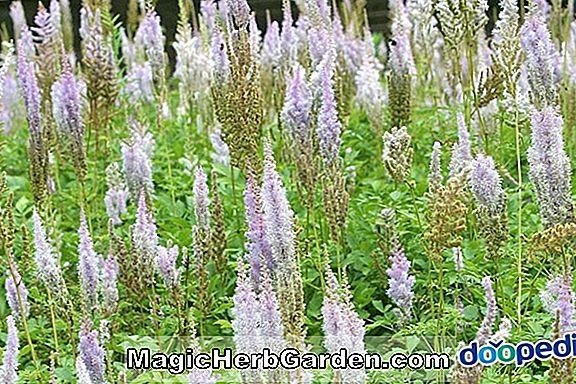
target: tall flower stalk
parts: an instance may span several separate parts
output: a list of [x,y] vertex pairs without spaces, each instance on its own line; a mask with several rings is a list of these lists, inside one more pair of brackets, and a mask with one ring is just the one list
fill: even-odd
[[[350,291],[347,283],[339,284],[328,263],[325,268],[326,290],[322,307],[323,329],[325,336],[324,345],[328,353],[335,354],[339,353],[344,348],[348,353],[366,353],[364,342],[364,322],[358,315],[355,310],[353,305]],[[356,383],[361,384],[366,382],[367,378],[366,372],[361,369],[345,369],[341,370],[335,370],[335,376],[334,381],[340,381],[344,383]]]
[[305,328],[304,323],[304,303],[301,272],[296,247],[294,228],[294,215],[287,198],[285,188],[276,169],[276,164],[270,143],[265,142],[265,156],[262,186],[262,197],[266,234],[271,250],[273,265],[272,275],[281,309],[282,320],[287,341],[292,346],[300,349],[304,347]]
[[84,126],[81,108],[81,96],[79,91],[77,82],[72,72],[71,66],[66,59],[63,59],[61,78],[55,82],[52,87],[52,103],[54,120],[61,136],[69,143],[70,147],[71,158],[75,165],[81,183],[86,175],[86,158],[85,149]]
[[532,142],[527,155],[530,168],[529,175],[534,186],[543,224],[547,227],[562,223],[572,222],[574,218],[571,190],[571,168],[569,159],[565,152],[562,132],[563,128],[563,119],[554,107],[546,107],[540,111],[534,111],[531,116]]
[[48,146],[44,129],[41,111],[41,95],[36,76],[35,64],[26,56],[23,45],[19,42],[18,47],[18,73],[19,81],[26,107],[29,133],[29,146],[28,150],[30,161],[30,176],[34,197],[37,203],[41,204],[45,198],[47,192],[48,172]]
[[477,208],[475,212],[479,222],[481,232],[484,238],[488,256],[494,260],[497,268],[502,247],[508,236],[507,223],[506,196],[505,192],[501,184],[501,179],[496,169],[493,158],[482,155],[478,155],[471,165],[470,178],[469,182],[473,194],[477,204]]

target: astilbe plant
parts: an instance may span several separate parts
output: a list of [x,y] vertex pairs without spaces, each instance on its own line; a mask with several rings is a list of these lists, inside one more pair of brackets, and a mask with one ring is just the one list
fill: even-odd
[[87,97],[89,102],[90,114],[90,126],[96,129],[99,127],[106,127],[110,118],[111,110],[116,100],[118,93],[118,89],[116,76],[117,70],[110,39],[110,36],[106,35],[103,28],[101,10],[98,9],[94,11],[84,6],[81,11],[82,20],[84,21],[84,30],[81,34],[83,51],[84,78],[87,86]]
[[430,157],[430,161],[428,177],[428,194],[433,195],[442,187],[444,178],[442,174],[441,159],[441,153],[442,147],[440,142],[436,141],[433,145],[433,149]]
[[[180,99],[179,103],[178,112],[179,116],[188,116],[194,109],[199,111],[201,117],[209,123],[211,118],[210,91],[210,84],[212,80],[213,66],[209,42],[204,39],[200,36],[194,35],[189,23],[190,13],[187,6],[183,4],[180,8],[180,16],[177,29],[176,40],[174,44],[174,48],[176,52],[176,61],[174,77],[179,80],[179,95]],[[211,34],[213,27],[206,33]],[[203,5],[207,2],[202,2],[202,7]],[[213,19],[210,23],[214,23]]]
[[70,147],[70,157],[75,165],[80,181],[83,181],[86,174],[86,160],[84,130],[84,124],[82,116],[81,103],[81,97],[77,83],[68,60],[64,59],[62,65],[62,72],[60,78],[52,86],[52,112],[55,124],[61,137],[67,142]]
[[411,142],[411,138],[407,131],[406,127],[399,128],[395,127],[388,132],[385,132],[383,136],[383,143],[382,160],[387,171],[391,178],[397,182],[404,182],[410,175],[413,157],[413,150]]
[[223,273],[227,266],[225,251],[227,244],[227,237],[224,218],[224,209],[222,201],[219,195],[216,171],[213,170],[211,174],[211,179],[212,210],[211,215],[213,223],[213,227],[211,230],[211,256],[214,260],[216,269],[219,273]]
[[348,211],[349,197],[343,172],[343,161],[339,154],[342,140],[341,138],[342,124],[340,120],[334,90],[333,77],[334,65],[332,56],[327,56],[319,66],[320,105],[317,118],[316,134],[318,139],[324,171],[322,179],[324,211],[330,224],[332,238],[338,242],[341,237],[341,232],[345,225]]
[[[236,347],[236,353],[243,353],[248,354],[257,353],[259,345],[259,329],[261,326],[260,320],[259,305],[256,293],[254,291],[251,280],[246,273],[244,265],[240,260],[238,267],[238,274],[237,283],[233,300],[234,302],[232,327],[234,331],[234,343]],[[245,381],[256,380],[257,372],[252,370],[243,370],[241,373]]]
[[262,91],[263,95],[263,104],[267,107],[269,116],[273,118],[272,116],[277,115],[278,102],[283,99],[284,87],[284,77],[281,71],[282,59],[280,40],[280,33],[279,26],[277,21],[272,21],[267,27],[264,37],[260,54]]
[[247,230],[244,235],[246,240],[245,246],[246,252],[245,257],[250,266],[250,274],[255,284],[259,286],[264,267],[273,270],[273,264],[272,253],[266,233],[265,221],[260,187],[257,183],[254,175],[250,173],[247,175],[246,188],[244,194],[245,214],[246,218]]
[[146,203],[145,195],[141,193],[138,203],[137,213],[135,222],[131,228],[131,233],[133,260],[133,264],[131,267],[134,271],[138,271],[137,275],[137,285],[141,287],[142,293],[146,292],[145,288],[153,278],[154,272],[154,264],[157,256],[158,236],[156,230],[156,226],[153,215]]
[[547,26],[545,16],[540,8],[534,4],[531,9],[520,31],[522,49],[526,57],[525,64],[527,72],[530,89],[530,97],[533,104],[540,108],[557,104],[558,100],[559,78],[562,70],[560,55],[552,40],[550,32]]
[[371,41],[367,41],[362,55],[362,63],[355,76],[356,90],[355,101],[366,113],[369,121],[377,135],[379,137],[382,131],[384,104],[386,100],[386,96],[380,81],[380,76],[382,69],[382,65],[375,57]]
[[477,208],[475,212],[478,220],[481,232],[484,238],[487,251],[487,256],[493,259],[497,262],[502,250],[501,248],[508,236],[507,223],[506,195],[502,185],[501,179],[496,169],[493,158],[483,155],[478,155],[471,165],[469,184],[477,204]]
[[151,133],[147,131],[145,125],[132,120],[131,123],[131,137],[129,143],[122,143],[121,148],[123,163],[123,173],[133,202],[137,202],[142,194],[147,198],[151,197],[154,187],[152,177],[152,156],[155,143]]
[[493,37],[491,43],[494,72],[504,79],[505,90],[512,95],[516,93],[516,83],[520,74],[521,59],[520,50],[520,18],[518,12],[519,10],[517,2],[513,0],[500,0],[500,6],[501,10],[493,32]]
[[564,143],[562,134],[563,126],[563,119],[554,107],[547,107],[540,111],[534,110],[531,117],[532,136],[531,134],[532,143],[528,151],[527,157],[530,168],[529,176],[535,190],[542,221],[546,228],[557,224],[572,222],[574,218],[571,194],[571,170],[570,161],[564,150]]
[[122,223],[120,216],[126,213],[129,193],[121,176],[118,163],[111,163],[106,169],[106,181],[108,189],[105,196],[104,201],[106,207],[106,211],[113,225],[118,225]]
[[93,384],[88,371],[86,365],[82,359],[79,355],[76,360],[75,369],[76,367],[76,376],[78,384]]
[[286,194],[286,190],[276,169],[276,163],[273,156],[271,145],[266,141],[265,146],[265,156],[263,177],[261,190],[266,234],[271,250],[274,267],[271,271],[281,310],[282,321],[287,342],[293,347],[302,349],[304,345],[305,330],[304,321],[304,313],[305,307],[303,295],[302,278],[296,246],[296,239],[294,231],[294,214],[289,204]]
[[473,159],[471,145],[470,136],[463,113],[459,113],[457,117],[458,135],[458,141],[452,146],[452,154],[449,166],[449,173],[450,177],[458,177],[466,175],[469,171],[470,165]]
[[99,332],[92,329],[93,324],[90,320],[86,320],[82,325],[79,333],[78,356],[85,368],[91,382],[97,384],[104,384],[105,364],[105,351],[102,347],[98,338],[99,336]]
[[398,317],[400,326],[411,319],[412,313],[412,303],[414,295],[413,288],[415,281],[415,277],[409,274],[411,264],[406,256],[398,235],[396,227],[396,218],[393,210],[386,217],[390,221],[389,246],[390,246],[388,259],[390,267],[386,271],[388,278],[388,287],[387,294],[397,307],[395,311]]
[[[495,324],[498,311],[495,295],[490,277],[487,276],[482,279],[482,285],[485,291],[486,307],[486,311],[481,326],[478,330],[475,339],[478,345],[482,345],[491,340],[503,339],[509,333],[510,323],[507,321],[502,321],[499,331],[494,334],[493,329]],[[471,368],[466,368],[457,363],[452,370],[451,375],[451,379],[458,384],[479,384],[484,370],[484,366],[478,365]],[[464,347],[463,342],[459,347]]]
[[61,268],[53,247],[49,242],[47,234],[39,214],[35,209],[33,213],[34,241],[35,249],[34,256],[36,264],[38,279],[45,285],[46,289],[50,291],[53,298],[64,300],[67,292]]
[[313,102],[312,93],[307,81],[304,68],[297,62],[292,69],[292,74],[287,81],[284,105],[282,109],[280,119],[284,130],[289,138],[291,154],[296,166],[300,184],[305,192],[304,201],[308,209],[311,209],[313,202],[318,170],[316,164],[318,160],[315,154],[313,137],[314,133],[312,129],[312,110]]
[[22,278],[13,260],[7,271],[5,283],[6,298],[12,314],[17,321],[21,322],[29,316],[28,297],[28,291]]
[[101,308],[105,314],[109,315],[115,312],[117,308],[119,299],[119,295],[117,283],[118,279],[119,269],[118,263],[113,255],[109,254],[107,258],[102,263],[101,273],[100,277],[101,281],[101,289],[102,303]]
[[230,154],[229,149],[226,143],[222,140],[220,126],[216,126],[210,135],[210,140],[212,147],[214,151],[211,155],[213,162],[221,164],[225,166],[229,166],[230,162]]
[[15,321],[13,316],[9,315],[6,320],[7,326],[8,327],[7,334],[6,345],[4,351],[2,366],[0,370],[0,377],[5,384],[16,384],[18,377],[18,370],[19,364],[18,360],[19,348],[18,332]]
[[58,22],[59,14],[52,14],[40,2],[34,21],[35,25],[30,28],[34,34],[34,41],[37,53],[38,67],[38,79],[40,87],[42,90],[43,101],[44,107],[49,107],[51,103],[51,96],[50,91],[57,76],[62,42],[60,39],[60,26]]
[[206,315],[211,304],[211,298],[209,295],[209,278],[207,265],[212,257],[212,232],[211,227],[209,189],[207,182],[207,176],[202,167],[198,166],[196,169],[193,189],[195,221],[196,221],[192,231],[193,241],[193,250],[196,263],[196,272],[198,284],[198,302],[199,308],[202,308],[202,313]]
[[334,241],[341,242],[343,235],[343,231],[346,225],[347,218],[350,199],[346,178],[342,170],[342,159],[339,157],[336,162],[326,169],[323,176],[323,190],[322,188],[323,198],[324,212],[330,227],[330,235]]
[[441,260],[443,251],[460,245],[462,241],[462,234],[466,227],[466,220],[467,206],[465,202],[466,196],[464,187],[458,178],[453,177],[448,179],[445,185],[439,186],[435,192],[429,196],[429,227],[424,236],[430,256],[435,260]]
[[23,29],[27,28],[27,24],[26,17],[23,5],[21,1],[15,1],[11,2],[9,11],[11,20],[12,20],[15,37],[18,41],[21,37],[21,34]]
[[179,249],[177,245],[168,244],[168,247],[158,246],[158,254],[155,263],[157,271],[168,289],[174,291],[179,289],[179,285],[180,271],[178,270],[177,263]]
[[[551,277],[547,282],[545,288],[541,291],[540,296],[544,309],[558,322],[559,337],[563,336],[567,333],[573,331],[576,324],[574,317],[574,308],[575,296],[572,287],[572,278],[571,274],[564,274]],[[556,325],[552,323],[552,328]]]
[[[349,286],[346,281],[340,284],[327,262],[325,268],[326,290],[321,311],[323,322],[323,331],[325,336],[324,345],[328,353],[335,354],[339,353],[342,349],[346,350],[348,354],[355,353],[366,353],[364,342],[364,322],[356,312],[353,304]],[[361,369],[351,369],[334,370],[334,382],[351,383],[361,384],[366,382],[367,378],[366,372]]]
[[147,59],[149,61],[153,71],[155,81],[158,83],[163,84],[165,75],[165,55],[164,50],[165,38],[162,32],[160,18],[154,10],[147,12],[140,24],[135,36],[135,40],[136,48],[144,52]]
[[[573,332],[576,324],[574,320],[574,314],[575,310],[574,306],[575,296],[572,287],[573,278],[569,270],[562,274],[552,277],[547,283],[540,296],[545,310],[555,319],[552,325],[553,330],[552,334],[555,339],[559,339],[569,332]],[[552,383],[557,384],[567,384],[574,381],[574,358],[568,358],[566,359],[552,359],[549,373]]]
[[[232,165],[244,169],[249,165],[255,169],[260,169],[260,160],[257,154],[261,139],[262,107],[262,92],[260,82],[260,65],[253,55],[248,28],[250,13],[248,5],[245,1],[238,1],[229,11],[230,27],[234,26],[238,29],[228,31],[226,47],[226,55],[230,68],[228,78],[216,75],[216,83],[212,88],[212,95],[217,119],[222,125],[222,139],[229,146]],[[221,60],[215,61],[215,66],[222,68],[219,63],[226,62]],[[220,46],[215,48],[221,50]]]
[[4,42],[0,50],[0,60],[2,64],[0,66],[0,131],[7,135],[11,133],[22,115],[21,101],[22,99],[18,87],[18,83],[13,68],[15,61],[14,48],[13,44]]
[[139,63],[132,63],[127,71],[126,82],[121,90],[121,94],[126,96],[131,104],[136,104],[137,102],[146,103],[152,103],[155,99],[153,75],[153,71],[150,63],[147,61],[141,64]]
[[331,57],[326,57],[319,67],[319,78],[321,90],[321,102],[318,114],[316,131],[320,147],[323,163],[327,167],[331,166],[338,158],[341,145],[341,138],[342,124],[339,118],[336,100],[333,87],[333,63]]
[[449,82],[452,89],[455,90],[463,78],[462,60],[468,61],[471,57],[464,56],[464,52],[469,53],[477,43],[477,38],[488,21],[487,12],[489,3],[485,0],[467,0],[462,2],[458,0],[440,0],[435,5],[435,11],[445,45],[446,54],[450,61],[451,68]]
[[572,222],[554,225],[536,233],[531,237],[529,250],[532,255],[539,253],[543,253],[549,255],[562,256],[566,248],[571,246],[576,236],[576,223]]
[[30,161],[30,178],[35,201],[40,204],[45,198],[47,191],[47,186],[49,171],[47,138],[45,133],[41,111],[41,95],[36,76],[35,66],[26,55],[23,45],[19,43],[18,48],[18,73],[19,81],[26,107],[29,135],[29,144],[28,153]]
[[79,241],[78,247],[79,261],[78,270],[81,283],[81,290],[84,301],[84,307],[88,314],[97,309],[98,305],[98,293],[100,273],[100,267],[101,257],[95,251],[91,236],[89,232],[87,221],[83,209],[80,214]]
[[408,125],[411,121],[412,107],[412,77],[415,71],[409,36],[409,26],[405,20],[407,17],[405,9],[402,1],[394,1],[394,18],[392,30],[392,39],[389,43],[389,53],[388,66],[389,70],[388,87],[388,91],[390,115],[390,127],[400,127]]

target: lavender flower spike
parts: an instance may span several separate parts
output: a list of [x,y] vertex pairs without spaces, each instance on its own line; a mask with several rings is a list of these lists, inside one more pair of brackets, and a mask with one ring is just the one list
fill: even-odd
[[458,142],[453,145],[452,152],[452,156],[449,167],[450,173],[449,171],[450,176],[456,176],[463,172],[467,171],[472,160],[471,144],[470,139],[470,135],[464,119],[464,115],[460,112],[457,117],[458,127]]
[[132,135],[130,143],[122,143],[121,149],[123,160],[123,172],[133,201],[137,202],[142,191],[150,195],[153,191],[152,170],[152,163],[151,159],[154,146],[154,140],[151,134],[147,132],[144,126],[133,120],[131,121],[132,129]]
[[558,95],[557,93],[562,74],[562,60],[548,29],[545,17],[539,7],[533,6],[522,27],[520,33],[521,45],[526,57],[526,66],[528,74],[528,81],[530,86],[532,98],[537,107],[550,106],[556,104]]
[[[10,260],[11,265],[7,269],[7,274],[5,282],[5,287],[8,304],[16,320],[21,321],[29,316],[28,303],[28,291],[24,284],[21,276],[18,271],[17,267],[13,260]],[[22,307],[20,304],[21,301]]]
[[430,162],[428,180],[428,186],[429,192],[433,194],[439,189],[443,182],[442,168],[441,163],[441,146],[440,142],[436,141],[433,146]]
[[563,283],[561,286],[558,297],[559,326],[562,334],[574,330],[575,323],[573,318],[575,310],[574,305],[574,294],[571,286],[572,280],[571,276],[569,275],[563,277]]
[[487,276],[482,279],[482,284],[484,288],[487,306],[485,316],[481,326],[477,333],[476,339],[480,345],[485,343],[489,339],[492,334],[492,329],[494,325],[496,319],[497,311],[497,307],[495,295],[490,277]]
[[484,207],[493,213],[497,213],[504,202],[505,196],[501,183],[501,179],[496,169],[494,161],[491,157],[479,154],[471,164],[470,182],[471,188],[474,196],[479,205]]
[[322,94],[320,112],[319,110],[317,125],[317,132],[320,143],[322,157],[325,165],[331,165],[338,155],[341,143],[341,136],[342,125],[338,117],[337,106],[332,83],[332,72],[331,67],[325,60],[320,71],[320,78]]
[[90,378],[93,383],[104,383],[105,361],[105,351],[100,345],[98,338],[98,331],[94,330],[91,330],[92,326],[92,322],[88,319],[81,327],[79,335],[79,343],[78,347],[79,355],[86,368]]
[[12,20],[13,25],[13,29],[15,33],[16,38],[19,39],[21,31],[25,28],[27,28],[27,24],[26,19],[25,12],[21,1],[13,1],[10,5],[10,16]]
[[355,77],[356,88],[357,90],[355,98],[356,102],[366,113],[371,124],[379,131],[382,124],[383,109],[386,97],[380,79],[380,74],[382,70],[382,65],[375,57],[372,49],[365,48],[362,57],[362,63]]
[[80,215],[80,226],[78,231],[80,239],[78,247],[79,259],[79,273],[81,284],[81,289],[87,311],[89,312],[95,309],[98,304],[99,262],[100,258],[94,250],[92,239],[89,232],[84,211],[82,208]]
[[529,176],[535,190],[542,220],[545,226],[549,227],[559,223],[565,223],[573,219],[573,210],[571,198],[571,170],[570,161],[565,152],[562,133],[563,125],[563,119],[554,107],[546,107],[541,111],[534,111],[531,116],[532,142],[527,155],[529,166]]
[[119,165],[116,163],[111,163],[106,169],[106,179],[108,188],[104,200],[107,213],[114,226],[123,223],[119,216],[127,212],[127,201],[129,194],[121,177],[119,170]]
[[261,289],[258,297],[260,305],[260,322],[261,328],[260,332],[262,347],[270,349],[271,351],[280,352],[285,344],[284,336],[284,332],[278,300],[273,288],[271,280],[267,268],[264,271],[261,285]]
[[11,315],[6,318],[8,329],[8,334],[6,344],[4,351],[3,362],[2,368],[0,372],[1,381],[5,384],[16,384],[18,377],[18,358],[19,346],[18,333],[15,321],[12,315]]
[[54,120],[62,136],[71,142],[72,155],[81,179],[83,178],[86,171],[85,157],[84,126],[81,114],[81,100],[78,85],[66,58],[63,62],[61,78],[53,84],[52,89],[53,112]]
[[389,287],[386,294],[394,301],[398,308],[398,316],[401,324],[410,319],[411,315],[413,296],[414,298],[413,288],[415,281],[415,277],[408,274],[412,263],[406,258],[404,250],[398,241],[395,241],[389,259],[391,265],[386,272],[389,277]]
[[135,43],[138,49],[144,51],[151,65],[156,80],[162,80],[165,72],[165,61],[164,50],[165,38],[162,32],[160,17],[155,11],[147,13],[141,23],[135,35]]
[[286,272],[287,276],[294,270],[296,261],[296,252],[294,243],[295,237],[293,226],[293,212],[289,205],[285,189],[276,168],[276,164],[272,153],[272,149],[270,144],[267,140],[264,145],[265,155],[262,188],[262,198],[264,213],[264,219],[268,241],[270,245],[275,272]]
[[576,325],[574,318],[574,305],[576,298],[571,286],[572,282],[572,278],[570,274],[566,275],[559,275],[551,278],[546,284],[546,288],[541,292],[540,296],[544,309],[554,318],[559,315],[559,322],[561,335],[574,330]]
[[250,280],[247,275],[242,261],[239,261],[237,284],[233,300],[234,304],[233,312],[234,318],[232,325],[234,332],[234,342],[236,346],[237,353],[254,353],[259,350],[258,346],[259,330],[260,325],[259,318],[259,304]]
[[246,221],[248,229],[245,234],[246,242],[245,246],[247,253],[246,257],[250,265],[252,277],[257,285],[260,281],[262,266],[262,260],[264,260],[267,268],[271,270],[273,267],[272,253],[269,241],[266,235],[265,219],[263,209],[260,189],[255,180],[254,176],[250,174],[247,177],[246,188],[244,195]]
[[131,229],[132,235],[132,241],[133,251],[136,255],[136,262],[135,269],[140,271],[143,281],[153,278],[154,266],[157,253],[158,239],[155,222],[151,212],[148,209],[144,195],[142,194],[139,200],[137,215],[136,220]]
[[102,307],[105,312],[109,314],[116,310],[118,302],[118,293],[117,282],[119,270],[117,262],[113,255],[109,255],[107,259],[105,259],[102,266],[101,277],[102,301]]
[[36,77],[35,64],[31,59],[26,56],[25,48],[20,41],[18,44],[18,76],[23,95],[27,113],[27,117],[29,132],[29,152],[31,164],[31,180],[34,192],[34,195],[37,200],[42,200],[46,190],[47,176],[47,166],[48,164],[47,151],[43,130],[41,107],[41,96],[40,91]]
[[77,384],[94,384],[90,378],[90,375],[85,364],[80,356],[78,356],[76,360],[76,370]]
[[207,180],[207,176],[202,167],[198,166],[195,172],[195,178],[193,188],[196,223],[200,229],[206,234],[210,232],[210,210],[209,208],[210,204]]
[[[326,266],[326,292],[321,310],[323,319],[323,329],[325,337],[324,345],[328,353],[338,353],[341,349],[345,349],[349,353],[365,353],[364,337],[365,333],[364,326],[364,322],[354,310],[354,306],[351,301],[351,296],[347,282],[345,279],[342,285],[339,284],[328,263]],[[342,382],[364,384],[367,378],[364,370],[345,369],[339,371],[342,378]]]
[[53,249],[49,242],[42,222],[38,212],[34,208],[33,215],[34,229],[35,259],[37,270],[39,280],[52,292],[54,296],[58,297],[62,295],[65,289],[64,281],[61,269],[59,265]]
[[302,145],[307,145],[311,139],[311,121],[312,115],[311,111],[312,105],[312,95],[310,90],[306,81],[305,72],[304,68],[298,63],[295,63],[293,71],[293,76],[288,79],[284,106],[281,113],[282,122],[293,139],[298,141]]
[[176,263],[179,251],[177,245],[165,247],[161,246],[158,247],[158,253],[156,263],[158,272],[164,281],[166,287],[173,290],[179,288],[179,272]]

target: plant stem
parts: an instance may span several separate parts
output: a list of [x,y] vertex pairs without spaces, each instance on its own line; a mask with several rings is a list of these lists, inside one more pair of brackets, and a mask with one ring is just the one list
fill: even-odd
[[57,332],[56,322],[56,318],[54,310],[54,304],[50,291],[51,290],[47,290],[50,311],[51,321],[53,330],[53,334],[55,346],[55,349],[58,354],[59,351],[59,346]]
[[11,255],[5,245],[5,253],[7,258],[7,262],[9,267],[9,272],[15,284],[16,288],[16,294],[21,314],[21,318],[28,345],[29,345],[32,358],[35,367],[38,380],[43,381],[41,377],[40,371],[40,367],[39,363],[29,329],[28,324],[26,317],[24,313],[24,306],[22,298],[20,292],[19,286],[21,282],[16,279],[16,275],[12,261]]
[[517,172],[518,188],[517,195],[518,195],[517,228],[518,245],[517,252],[517,271],[518,277],[517,300],[517,319],[519,330],[521,326],[522,295],[522,216],[522,168],[521,164],[520,133],[517,99],[514,91],[515,112],[515,136],[516,154]]

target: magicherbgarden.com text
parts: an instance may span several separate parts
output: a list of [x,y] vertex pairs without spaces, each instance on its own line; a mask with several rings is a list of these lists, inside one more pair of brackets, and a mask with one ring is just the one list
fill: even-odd
[[351,353],[345,349],[341,349],[337,354],[323,353],[303,353],[293,348],[288,348],[276,353],[266,348],[260,353],[249,354],[243,353],[234,353],[231,348],[219,349],[214,349],[209,353],[194,353],[192,349],[188,349],[183,353],[154,353],[149,349],[145,348],[141,349],[129,348],[126,352],[126,365],[127,369],[166,370],[172,374],[180,374],[187,370],[196,369],[233,370],[262,369],[266,370],[283,369],[289,370],[298,369],[351,369],[355,370],[368,369],[448,369],[452,363],[450,356],[444,353],[412,354],[395,353],[388,359],[384,359],[381,355],[374,353]]

